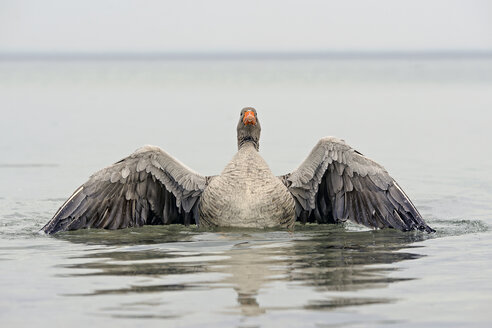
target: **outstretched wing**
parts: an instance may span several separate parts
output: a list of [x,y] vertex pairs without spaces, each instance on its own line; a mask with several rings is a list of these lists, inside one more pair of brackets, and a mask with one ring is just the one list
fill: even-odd
[[89,180],[76,190],[73,194],[61,207],[50,221],[41,229],[45,232],[50,234],[60,231],[73,230],[87,228],[95,228],[116,229],[130,227],[136,227],[148,224],[152,225],[176,223],[189,224],[192,217],[198,225],[198,209],[199,199],[207,183],[207,178],[191,170],[167,153],[158,147],[146,146],[139,149],[131,155],[116,163],[92,175]]
[[427,225],[408,197],[397,183],[382,166],[366,157],[349,146],[343,141],[332,137],[325,137],[320,140],[306,159],[294,172],[281,177],[296,201],[296,214],[299,221],[316,221],[320,223],[334,223],[348,220],[374,228],[390,227],[405,231],[418,229],[433,232],[432,228]]

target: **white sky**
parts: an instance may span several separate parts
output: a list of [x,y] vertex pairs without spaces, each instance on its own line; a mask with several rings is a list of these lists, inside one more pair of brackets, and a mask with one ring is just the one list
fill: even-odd
[[179,0],[168,1],[160,0],[0,0],[0,52],[19,52],[30,51],[53,52],[165,52],[196,51],[205,52],[228,51],[317,51],[438,50],[492,50],[492,0],[346,0],[332,1],[310,0],[294,1],[286,0],[256,1],[211,0],[203,1]]

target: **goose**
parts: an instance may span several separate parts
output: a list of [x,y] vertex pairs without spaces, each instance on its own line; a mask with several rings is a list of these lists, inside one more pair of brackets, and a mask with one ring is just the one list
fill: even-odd
[[404,231],[417,230],[432,232],[436,231],[428,226],[416,208],[402,189],[383,167],[354,149],[343,141],[334,137],[321,138],[304,161],[293,172],[280,176],[275,176],[259,153],[261,126],[256,109],[248,107],[241,109],[237,130],[238,150],[219,176],[204,176],[192,170],[159,147],[144,146],[125,158],[95,173],[73,193],[41,230],[48,234],[64,231],[93,228],[118,229],[147,225],[188,224],[194,223],[201,227],[286,228],[291,230],[296,221],[323,224],[351,221],[373,229],[392,228]]

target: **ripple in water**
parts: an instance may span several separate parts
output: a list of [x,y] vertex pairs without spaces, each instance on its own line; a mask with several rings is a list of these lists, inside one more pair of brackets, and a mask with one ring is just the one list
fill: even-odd
[[[86,250],[69,253],[70,260],[77,263],[63,264],[63,278],[89,281],[92,287],[80,292],[62,294],[67,298],[88,297],[119,297],[123,299],[137,295],[145,297],[168,295],[176,303],[171,308],[176,308],[186,297],[174,298],[177,292],[190,297],[206,298],[215,290],[219,292],[232,288],[235,293],[235,305],[231,304],[226,312],[255,316],[273,310],[303,308],[307,310],[321,310],[375,304],[396,302],[397,298],[379,297],[344,297],[342,293],[382,288],[396,282],[412,280],[416,278],[393,277],[390,273],[399,269],[393,264],[421,258],[419,241],[487,231],[487,225],[480,221],[468,220],[435,220],[430,223],[439,231],[434,234],[415,232],[405,233],[389,229],[376,231],[364,229],[351,224],[341,225],[297,225],[294,232],[269,230],[231,229],[218,229],[212,232],[191,227],[175,226],[156,226],[114,231],[98,230],[83,230],[57,234],[54,239],[74,244],[79,244],[93,247]],[[122,302],[118,299],[118,307],[105,307],[102,312],[112,317],[145,317],[133,302]],[[281,288],[275,286],[283,286],[286,305],[262,306],[258,300],[262,290]],[[169,317],[180,317],[175,311],[167,309],[169,305],[165,297],[151,305],[140,304],[139,308],[153,313],[170,311]],[[301,291],[306,289],[324,294],[328,292],[337,293],[333,297],[317,299],[309,298],[298,304],[295,290]]]

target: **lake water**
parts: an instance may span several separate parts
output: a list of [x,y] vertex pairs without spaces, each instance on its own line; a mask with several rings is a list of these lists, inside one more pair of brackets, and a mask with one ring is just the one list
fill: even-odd
[[[332,59],[114,60],[4,60],[0,62],[0,317],[3,327],[24,326],[52,327],[57,326],[85,327],[89,325],[131,327],[139,324],[152,327],[489,327],[492,323],[492,151],[492,58],[374,59]],[[401,185],[437,233],[372,231],[353,225],[297,226],[293,234],[283,230],[231,230],[201,231],[194,227],[167,226],[115,231],[91,230],[47,236],[37,233],[69,195],[95,171],[118,160],[145,144],[158,145],[203,175],[217,175],[236,151],[235,129],[241,107],[256,106],[263,127],[260,151],[276,175],[293,171],[322,136],[332,135],[345,139],[350,145],[385,166]]]

